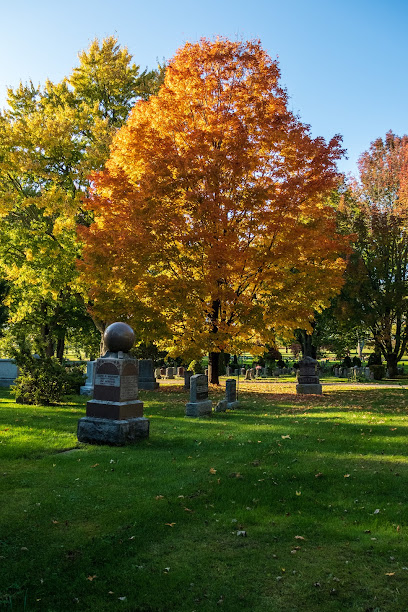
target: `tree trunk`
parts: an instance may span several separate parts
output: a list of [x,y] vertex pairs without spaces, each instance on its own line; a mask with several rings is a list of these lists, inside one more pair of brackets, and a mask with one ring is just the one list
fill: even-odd
[[211,384],[219,385],[219,359],[220,353],[214,352],[210,352],[209,357],[209,376]]
[[[209,355],[209,372],[208,372],[210,380],[208,381],[212,384],[219,385],[219,360],[220,352],[210,352]],[[211,332],[216,334],[218,330],[218,320],[220,308],[221,305],[219,300],[213,300],[212,307],[211,319],[212,323],[212,327]]]
[[398,374],[398,355],[394,353],[388,353],[386,356],[387,369],[387,373],[390,378],[396,378]]
[[60,362],[62,362],[65,345],[65,334],[59,337],[58,336],[57,345],[57,350],[56,354],[57,358]]

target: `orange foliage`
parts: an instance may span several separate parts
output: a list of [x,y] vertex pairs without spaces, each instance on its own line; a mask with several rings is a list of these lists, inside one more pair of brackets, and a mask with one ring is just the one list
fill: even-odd
[[117,133],[105,171],[94,176],[94,191],[88,205],[95,213],[95,223],[81,232],[85,243],[82,271],[91,291],[95,312],[109,320],[126,317],[146,340],[165,338],[174,353],[196,355],[202,352],[226,350],[234,353],[272,338],[276,331],[283,332],[307,325],[314,310],[323,306],[342,284],[344,240],[335,233],[334,209],[327,204],[327,196],[339,182],[335,162],[343,153],[338,135],[327,144],[323,138],[312,139],[308,128],[287,109],[287,94],[279,84],[280,72],[276,61],[272,61],[257,41],[204,40],[181,48],[167,67],[165,81],[157,96],[137,103],[124,127]]

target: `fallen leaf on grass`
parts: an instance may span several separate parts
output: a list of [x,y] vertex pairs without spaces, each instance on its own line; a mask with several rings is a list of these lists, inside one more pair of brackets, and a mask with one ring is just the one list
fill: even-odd
[[186,507],[185,506],[184,511],[188,512],[192,512],[194,511],[190,509]]
[[172,523],[165,523],[166,527],[167,526],[173,527],[176,523],[174,522]]
[[154,497],[156,498],[154,499],[159,500],[164,499],[164,496],[162,495],[158,495]]
[[301,495],[301,491],[296,491],[296,496],[300,496]]
[[91,468],[95,468],[95,467],[99,466],[99,463],[97,463],[93,465],[92,464]]
[[346,474],[345,473],[344,478],[349,478],[350,476],[350,474]]
[[384,574],[387,576],[394,576],[395,574],[395,572],[389,572]]
[[319,472],[320,473],[315,474],[315,478],[319,478],[323,477],[323,473]]
[[242,474],[238,472],[234,472],[229,474],[229,477],[234,478],[243,478]]
[[209,472],[212,474],[216,474],[217,470],[213,468],[210,468]]
[[55,520],[52,520],[52,523],[55,524],[59,524],[59,521]]
[[89,576],[88,575],[87,580],[92,581],[96,578],[97,578],[97,575],[92,575],[94,576]]
[[295,539],[300,540],[305,540],[305,538],[303,536],[297,535],[296,534]]
[[290,439],[290,435],[281,435],[281,438],[284,439]]
[[380,511],[379,509],[376,509],[373,514],[377,514],[381,512]]

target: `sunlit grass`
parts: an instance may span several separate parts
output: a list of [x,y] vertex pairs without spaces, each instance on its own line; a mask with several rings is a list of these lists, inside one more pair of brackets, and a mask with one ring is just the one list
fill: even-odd
[[[62,407],[16,406],[3,391],[0,405],[0,600],[5,610],[68,610],[185,611],[200,610],[309,611],[376,610],[383,612],[406,612],[408,597],[407,503],[408,499],[407,420],[407,391],[400,388],[390,389],[362,385],[326,386],[323,396],[296,396],[293,382],[251,383],[240,387],[241,409],[213,415],[210,419],[186,419],[183,414],[188,395],[175,385],[153,392],[140,392],[151,427],[150,438],[134,446],[119,448],[78,444],[76,437],[77,420],[84,414],[85,400],[74,398]],[[214,387],[211,392],[214,401],[224,393]]]

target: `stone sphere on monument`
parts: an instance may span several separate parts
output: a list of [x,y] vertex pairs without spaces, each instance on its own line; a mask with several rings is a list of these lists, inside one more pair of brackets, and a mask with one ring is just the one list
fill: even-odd
[[121,322],[115,322],[107,327],[104,333],[104,342],[109,352],[128,352],[133,346],[135,339],[135,334],[132,328],[128,324]]

